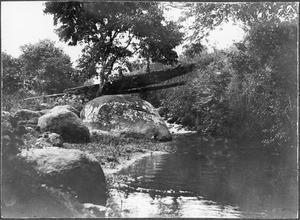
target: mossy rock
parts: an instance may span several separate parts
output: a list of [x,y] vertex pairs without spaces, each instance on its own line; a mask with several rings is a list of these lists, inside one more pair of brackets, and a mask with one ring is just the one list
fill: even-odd
[[92,132],[96,130],[103,131],[108,131],[111,135],[128,136],[150,139],[161,141],[169,141],[173,139],[165,123],[151,104],[135,96],[127,95],[105,95],[92,100],[86,104],[80,114],[81,117],[84,123]]

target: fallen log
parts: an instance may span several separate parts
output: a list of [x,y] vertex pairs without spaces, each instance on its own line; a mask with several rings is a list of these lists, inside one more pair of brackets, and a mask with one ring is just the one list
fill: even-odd
[[[152,86],[150,85],[158,84],[173,78],[186,74],[190,72],[195,68],[195,64],[188,64],[190,65],[182,66],[180,65],[175,68],[157,71],[154,71],[150,73],[139,74],[137,75],[125,76],[121,79],[115,81],[109,82],[104,86],[102,93],[103,95],[124,94],[136,93],[157,90],[170,88],[183,85],[187,82],[174,83],[166,85]],[[57,97],[65,95],[65,94],[86,95],[93,97],[96,97],[96,94],[99,88],[99,83],[94,85],[86,86],[82,86],[66,89],[63,93],[47,95],[40,96],[36,97],[32,97],[24,99],[24,101],[29,100],[41,98],[46,98]]]
[[[184,85],[187,83],[184,81],[176,83],[175,83],[164,85],[155,86],[147,87],[137,88],[126,90],[120,91],[115,93],[111,93],[108,95],[116,94],[125,94],[138,93],[150,91],[159,90],[175,87]],[[109,94],[105,94],[107,95]]]
[[[150,91],[166,89],[170,88],[175,87],[181,86],[186,84],[185,80],[181,82],[173,83],[165,85],[153,86],[137,88],[126,90],[122,90],[107,92],[106,92],[102,95],[109,95],[124,94],[128,94],[145,92]],[[69,93],[60,93],[58,94],[46,95],[42,96],[32,97],[24,99],[24,101],[36,99],[41,98],[49,98],[63,96]],[[96,93],[88,93],[91,95],[92,95]],[[72,93],[70,93],[68,94],[72,94]]]
[[[107,83],[103,89],[103,94],[121,93],[119,92],[122,91],[136,88],[140,88],[160,83],[173,78],[186,74],[190,72],[195,68],[195,64],[189,64],[191,65],[181,66],[180,65],[175,68],[158,71],[154,71],[148,74],[143,74],[128,76],[124,76],[122,79]],[[67,92],[78,94],[83,93],[96,93],[99,87],[99,84],[88,86],[84,86],[76,87],[65,90]]]
[[115,81],[111,84],[109,89],[130,89],[143,87],[151,85],[160,83],[173,78],[186,74],[190,72],[194,69],[195,65],[196,64],[189,64],[191,65],[181,66],[180,65],[175,68],[158,71],[154,71],[150,73],[148,73],[124,77],[123,79],[116,81]]

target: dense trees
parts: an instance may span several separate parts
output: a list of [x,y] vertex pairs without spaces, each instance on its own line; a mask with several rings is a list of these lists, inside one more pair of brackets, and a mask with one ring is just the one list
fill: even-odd
[[23,69],[22,70],[27,79],[27,87],[32,90],[36,91],[38,93],[44,93],[48,94],[61,92],[66,88],[74,86],[74,82],[76,77],[76,72],[73,68],[69,56],[64,53],[61,49],[55,46],[54,42],[47,40],[43,40],[35,44],[31,44],[25,45],[21,47],[22,54],[19,58]]
[[233,111],[237,123],[233,124],[232,131],[241,138],[255,138],[267,144],[286,145],[286,142],[296,144],[296,118],[297,110],[296,106],[297,98],[297,44],[298,28],[296,23],[280,23],[282,24],[257,27],[251,31],[243,44],[238,45],[238,49],[229,54],[235,71],[233,75],[232,81],[228,89],[228,96],[230,99],[230,107]]
[[37,94],[45,93],[46,94],[56,93],[64,91],[66,88],[74,86],[80,81],[80,77],[74,69],[70,60],[70,57],[64,53],[61,49],[55,46],[54,42],[47,40],[42,40],[35,44],[28,44],[21,47],[21,54],[18,58],[14,58],[6,53],[2,53],[3,67],[3,93],[9,95],[16,93],[25,95],[30,93]]
[[[194,62],[198,64],[198,68],[192,73],[187,76],[189,83],[185,86],[150,94],[159,98],[148,98],[156,101],[161,100],[159,104],[168,109],[168,116],[177,117],[181,123],[193,127],[203,134],[232,138],[245,143],[254,143],[278,149],[297,145],[297,53],[298,28],[297,15],[297,8],[294,3],[273,3],[229,4],[193,3],[194,7],[190,12],[199,17],[195,21],[191,28],[194,34],[191,39],[194,43],[189,46],[181,58],[181,62]],[[245,39],[228,49],[221,51],[215,50],[209,53],[201,44],[202,33],[196,27],[209,28],[217,27],[218,23],[210,23],[209,20],[222,22],[234,18],[243,24],[247,33]],[[213,12],[218,12],[223,11],[216,20],[212,19]],[[242,10],[231,10],[238,8]]]
[[95,75],[100,77],[99,89],[98,93],[101,94],[102,89],[113,69],[121,70],[130,64],[128,59],[136,54],[146,59],[149,67],[150,60],[167,64],[171,64],[177,61],[177,54],[173,49],[182,42],[183,34],[179,32],[179,27],[173,23],[165,21],[162,10],[157,2],[48,2],[44,11],[46,13],[54,15],[54,24],[58,26],[57,31],[61,40],[67,42],[71,45],[75,45],[82,42],[85,46],[82,56],[79,61],[79,68],[91,77]]
[[[297,114],[297,72],[298,8],[296,3],[255,3],[189,3],[184,5],[186,12],[182,20],[195,19],[185,26],[192,32],[188,37],[189,43],[179,61],[183,63],[197,63],[197,68],[191,73],[165,83],[172,83],[184,80],[189,81],[186,85],[170,89],[148,92],[141,95],[157,107],[161,106],[167,109],[166,114],[191,127],[204,135],[221,136],[236,139],[240,141],[261,143],[267,146],[296,146]],[[62,40],[72,45],[82,44],[86,46],[79,61],[79,68],[84,77],[96,75],[100,75],[102,87],[113,70],[127,68],[131,71],[149,70],[151,60],[151,69],[161,69],[163,64],[173,64],[178,58],[174,48],[182,42],[183,35],[179,30],[179,26],[165,20],[159,3],[143,2],[99,2],[95,3],[71,2],[48,2],[44,12],[54,15],[54,22],[57,26],[57,32]],[[27,45],[22,48],[22,54],[19,60],[3,53],[3,91],[14,91],[24,85],[39,92],[58,92],[70,85],[68,79],[78,78],[71,66],[69,58],[47,40],[36,45]],[[209,52],[201,40],[210,31],[222,23],[230,20],[242,25],[246,33],[245,39],[226,50]],[[45,82],[39,84],[34,82]]]
[[214,29],[225,22],[231,21],[242,26],[246,32],[257,26],[278,24],[284,21],[297,21],[298,17],[298,4],[295,2],[240,2],[238,3],[186,3],[183,8],[185,8],[185,13],[181,20],[190,20],[186,27],[194,32],[193,33],[190,38],[199,40],[209,33],[209,31]]
[[1,56],[3,71],[2,80],[3,86],[3,90],[2,90],[4,94],[8,94],[13,93],[17,91],[22,87],[23,83],[23,79],[21,72],[21,66],[19,60],[4,52],[2,52]]

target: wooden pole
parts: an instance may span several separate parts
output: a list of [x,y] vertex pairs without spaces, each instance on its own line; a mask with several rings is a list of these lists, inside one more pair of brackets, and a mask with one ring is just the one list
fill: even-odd
[[35,99],[41,98],[45,98],[56,97],[65,95],[67,93],[61,93],[57,94],[45,95],[42,96],[32,97],[24,99],[24,101]]

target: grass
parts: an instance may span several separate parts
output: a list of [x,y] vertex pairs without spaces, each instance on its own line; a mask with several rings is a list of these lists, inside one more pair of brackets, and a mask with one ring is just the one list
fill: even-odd
[[161,143],[143,139],[125,138],[106,136],[105,135],[101,136],[92,136],[90,143],[80,144],[68,143],[64,143],[64,147],[68,149],[79,149],[86,152],[91,154],[96,157],[100,164],[106,168],[113,168],[120,163],[125,160],[130,160],[135,153],[144,153],[148,151],[169,151],[170,147],[165,143]]

